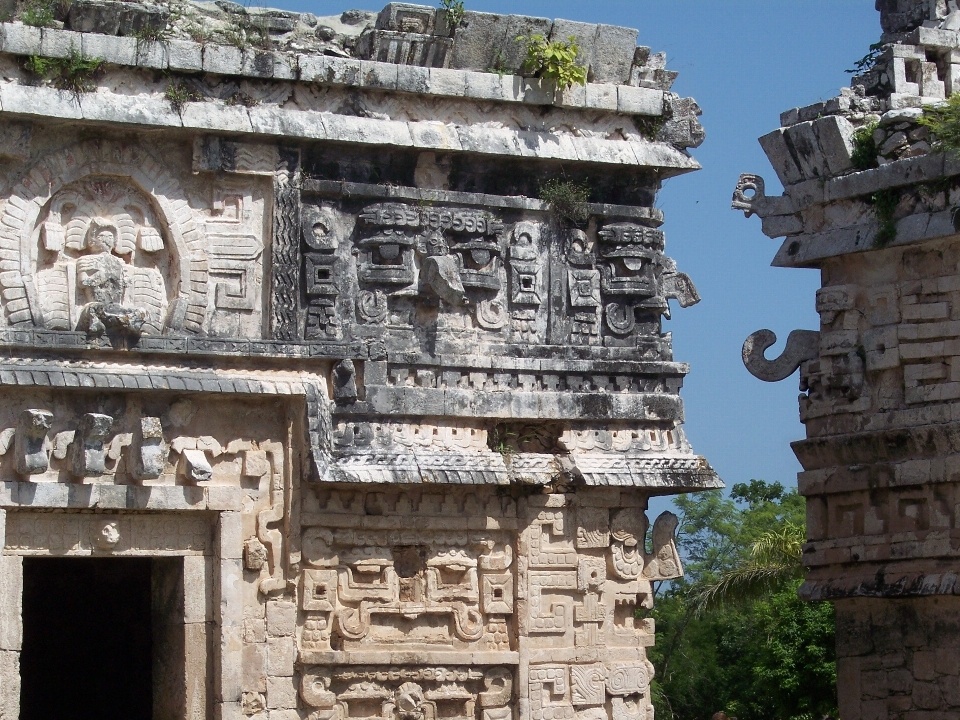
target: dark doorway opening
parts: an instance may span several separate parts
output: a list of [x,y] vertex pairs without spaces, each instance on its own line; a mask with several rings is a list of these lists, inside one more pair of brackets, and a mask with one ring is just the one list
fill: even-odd
[[21,720],[152,720],[151,562],[150,558],[24,558],[23,572],[23,640],[21,660]]

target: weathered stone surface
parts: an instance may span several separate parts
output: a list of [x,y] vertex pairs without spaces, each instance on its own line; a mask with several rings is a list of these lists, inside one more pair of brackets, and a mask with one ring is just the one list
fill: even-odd
[[88,33],[96,33],[108,35],[116,35],[120,27],[123,4],[106,0],[80,0],[71,4],[68,17],[70,27],[73,31]]
[[597,28],[596,38],[592,41],[593,52],[590,62],[593,82],[602,83],[606,82],[622,85],[627,84],[630,79],[631,68],[638,35],[638,30],[601,24]]
[[[459,69],[485,69],[495,67],[495,51],[503,47],[507,39],[508,16],[477,12],[468,10],[464,14],[463,20],[455,35],[455,41],[450,66]],[[503,70],[507,70],[506,60],[503,59]]]
[[960,582],[953,568],[957,551],[948,538],[957,532],[955,443],[951,440],[960,393],[957,357],[960,352],[960,326],[953,317],[960,290],[954,266],[958,251],[955,205],[958,196],[956,163],[933,149],[922,109],[946,93],[943,75],[929,65],[938,48],[956,46],[955,17],[945,2],[878,1],[885,37],[876,66],[859,77],[839,97],[783,113],[779,130],[761,138],[761,144],[787,192],[780,198],[765,197],[763,179],[750,173],[740,176],[732,207],[761,217],[765,234],[787,237],[773,264],[820,269],[823,284],[816,297],[820,331],[794,331],[782,358],[768,364],[759,351],[773,336],[767,330],[754,333],[744,346],[744,360],[753,373],[766,380],[781,379],[800,364],[800,414],[808,436],[792,446],[804,469],[799,476],[799,490],[807,499],[806,579],[799,592],[805,599],[835,603],[840,716],[875,718],[953,717],[958,697],[954,664],[948,660],[960,647],[956,617]]
[[[14,718],[23,595],[17,568],[35,556],[150,558],[156,716],[330,720],[336,709],[403,720],[432,716],[498,720],[589,717],[604,720],[651,713],[653,624],[634,620],[637,607],[652,607],[652,584],[680,576],[675,516],[646,517],[649,496],[721,487],[715,473],[685,440],[680,389],[688,366],[675,361],[663,318],[700,300],[694,284],[667,255],[656,198],[663,178],[700,167],[686,151],[703,140],[694,101],[665,95],[664,58],[635,50],[635,30],[584,25],[582,55],[598,82],[558,90],[549,81],[520,74],[526,48],[514,38],[555,31],[552,19],[470,13],[454,33],[436,8],[393,3],[378,14],[350,11],[332,19],[235,5],[184,2],[174,15],[145,4],[82,0],[61,30],[0,23],[10,76],[0,81],[0,151],[7,174],[0,195],[0,569],[0,716]],[[77,48],[108,63],[87,91],[67,92],[19,73],[25,56],[66,57]],[[571,218],[538,196],[547,180],[589,182],[590,198]]]

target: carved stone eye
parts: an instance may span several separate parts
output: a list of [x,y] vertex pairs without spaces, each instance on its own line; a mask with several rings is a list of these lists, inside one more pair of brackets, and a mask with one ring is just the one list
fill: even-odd
[[478,265],[482,266],[488,264],[491,258],[491,253],[487,250],[471,250],[471,260]]
[[388,261],[395,260],[399,255],[400,250],[399,245],[393,244],[379,246],[379,254],[381,258]]

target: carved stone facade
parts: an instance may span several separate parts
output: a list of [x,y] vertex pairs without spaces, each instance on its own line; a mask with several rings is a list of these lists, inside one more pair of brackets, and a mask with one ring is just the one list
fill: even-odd
[[[684,434],[680,387],[689,367],[675,360],[662,318],[700,300],[693,284],[667,256],[656,197],[662,179],[699,167],[686,150],[703,140],[696,104],[667,93],[672,77],[627,28],[579,27],[593,83],[559,92],[535,78],[484,72],[472,43],[491,18],[535,32],[566,32],[566,21],[478,15],[468,29],[450,29],[432,8],[395,4],[330,37],[296,44],[309,17],[255,14],[282,39],[275,51],[248,54],[212,41],[204,46],[183,39],[185,17],[206,13],[214,23],[237,11],[188,5],[163,42],[141,43],[110,24],[112,3],[77,3],[62,31],[4,22],[0,87],[0,482],[0,720],[13,720],[39,683],[29,656],[38,626],[28,603],[46,558],[146,559],[153,582],[153,717],[291,720],[651,720],[652,583],[682,575],[670,512],[648,522],[649,497],[722,486],[705,459],[694,454]],[[28,77],[18,57],[66,55],[73,46],[107,60],[95,92],[75,96]],[[586,222],[574,226],[538,196],[541,183],[564,178],[591,187]],[[186,83],[204,98],[171,105],[174,84]],[[150,7],[124,2],[117,17],[152,18]],[[644,117],[663,130],[643,134]]]
[[[744,345],[744,362],[755,376],[774,382],[800,370],[800,414],[808,436],[792,446],[802,465],[798,490],[807,497],[806,581],[799,592],[807,599],[835,604],[840,712],[843,719],[960,718],[960,697],[956,541],[960,521],[955,434],[958,391],[957,359],[960,354],[957,218],[960,166],[952,155],[941,153],[921,123],[922,108],[960,89],[955,55],[960,17],[954,3],[877,0],[884,34],[875,60],[838,98],[783,113],[780,128],[759,140],[786,190],[782,197],[766,197],[760,176],[742,175],[734,194],[733,208],[761,216],[766,235],[786,238],[773,265],[820,269],[823,285],[816,295],[820,331],[793,331],[780,358],[769,362],[762,353],[776,341],[772,331],[755,332]],[[871,127],[875,156],[856,148],[855,129]]]

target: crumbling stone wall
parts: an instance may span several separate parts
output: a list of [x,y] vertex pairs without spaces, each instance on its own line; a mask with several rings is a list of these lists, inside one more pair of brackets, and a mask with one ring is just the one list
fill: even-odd
[[[377,14],[351,10],[336,18],[200,3],[176,7],[78,0],[66,16],[41,29],[16,20],[0,24],[0,409],[0,719],[18,717],[23,558],[41,555],[167,558],[171,597],[159,646],[185,648],[184,667],[159,678],[165,713],[190,718],[465,720],[650,720],[653,624],[635,614],[652,603],[651,583],[681,574],[671,513],[648,522],[648,497],[721,486],[711,467],[685,440],[680,390],[688,366],[675,360],[662,317],[700,300],[693,283],[668,256],[656,198],[663,179],[699,168],[688,151],[704,140],[695,101],[672,95],[662,56],[636,46],[637,30],[470,12],[455,29],[433,8],[393,3]],[[590,83],[565,89],[520,73],[519,33],[580,39]],[[587,186],[583,223],[571,223],[538,195],[548,180]],[[38,70],[80,56],[104,61],[98,72],[75,82]]]
[[837,635],[838,689],[841,705],[859,712],[860,717],[895,717],[908,712],[913,717],[923,717],[932,713],[950,717],[945,709],[960,706],[960,598],[951,596],[935,596],[906,600],[869,598],[844,599],[835,602]]
[[960,499],[957,495],[957,403],[960,398],[960,324],[958,216],[960,205],[960,166],[955,156],[941,152],[920,119],[924,109],[957,91],[960,14],[952,2],[878,2],[883,30],[882,45],[838,98],[783,113],[779,129],[759,139],[786,191],[779,197],[766,197],[762,177],[741,175],[732,206],[761,217],[766,235],[785,238],[773,265],[820,269],[823,284],[816,296],[820,330],[792,332],[780,358],[768,361],[762,353],[776,340],[772,332],[762,330],[748,338],[742,354],[749,370],[763,380],[781,380],[800,369],[800,414],[808,437],[792,445],[803,468],[797,479],[807,502],[806,580],[800,591],[805,599],[833,601],[837,612],[838,685],[842,718],[960,718],[960,679],[957,675],[957,612],[956,535],[960,526]]

